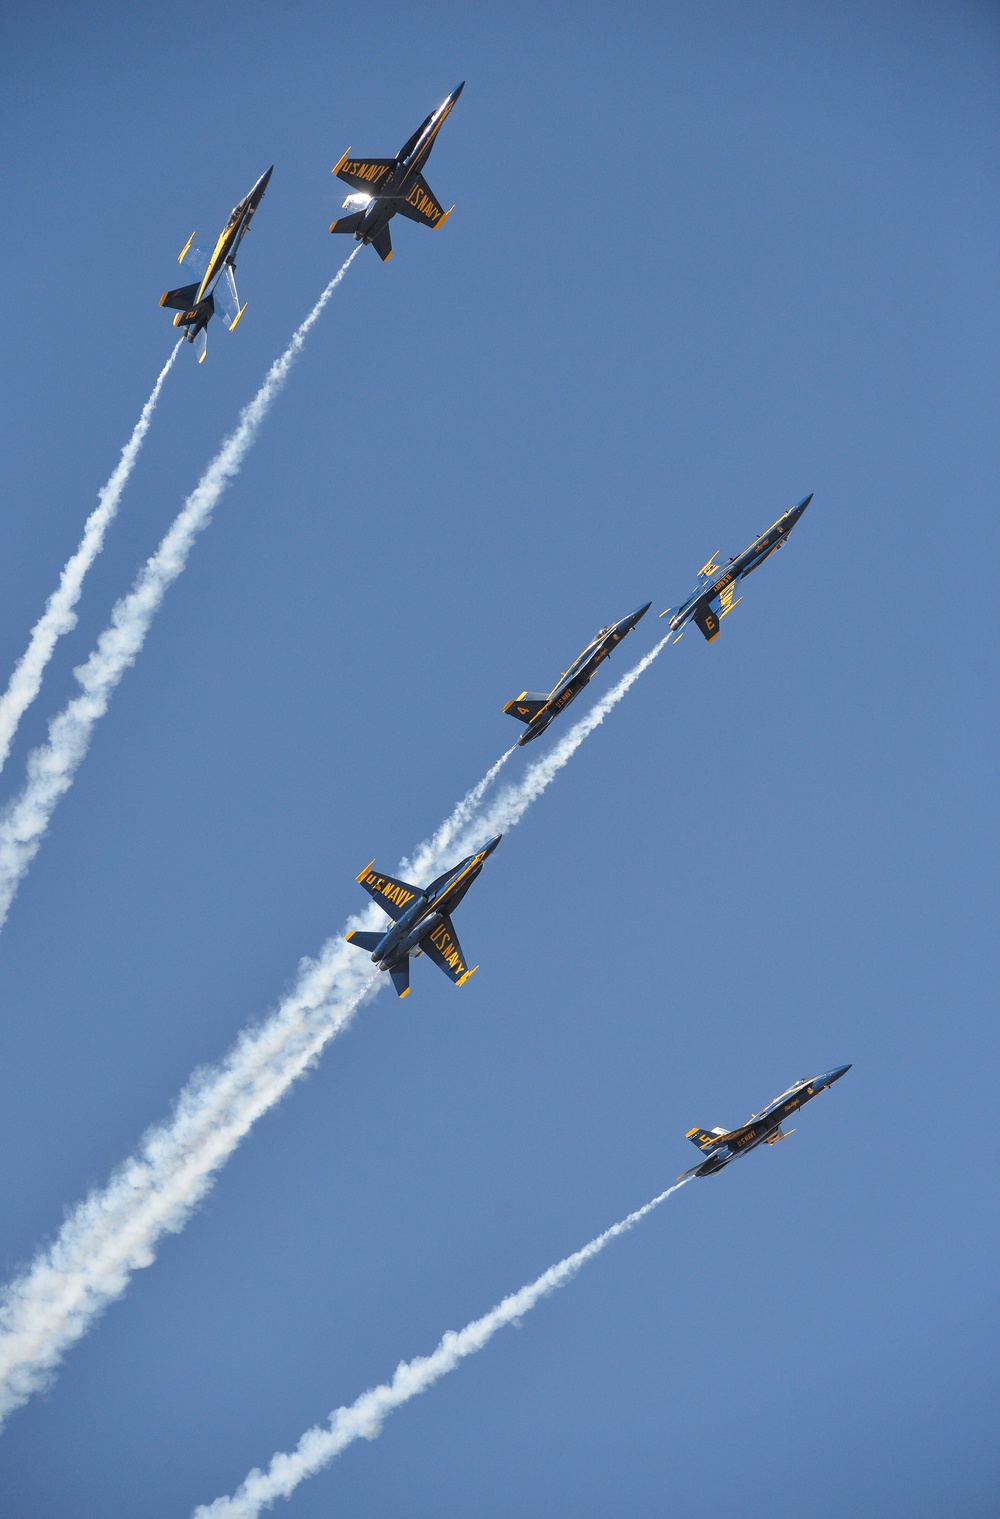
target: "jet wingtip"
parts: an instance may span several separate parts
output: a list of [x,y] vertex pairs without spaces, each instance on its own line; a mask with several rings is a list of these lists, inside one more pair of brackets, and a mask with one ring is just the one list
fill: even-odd
[[376,861],[374,856],[367,866],[360,872],[356,878],[357,883],[362,883]]
[[340,159],[331,171],[334,175],[338,174],[347,160],[351,150],[350,145]]

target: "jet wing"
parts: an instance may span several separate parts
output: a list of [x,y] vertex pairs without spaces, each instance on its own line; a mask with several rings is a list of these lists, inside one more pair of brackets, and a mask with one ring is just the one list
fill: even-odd
[[753,1119],[744,1125],[719,1137],[719,1143],[725,1143],[735,1155],[748,1146],[749,1142],[759,1140],[763,1126]]
[[422,175],[418,175],[413,187],[405,200],[399,203],[398,208],[399,213],[417,222],[434,229],[438,228],[451,212],[446,212],[437,201]]
[[385,177],[389,170],[395,166],[396,160],[391,158],[379,158],[349,159],[345,157],[335,169],[336,175],[355,189],[375,194],[379,184]]
[[419,948],[457,985],[463,984],[478,966],[469,969],[450,918],[446,914],[439,925],[420,941]]
[[215,308],[223,317],[230,331],[234,330],[246,308],[240,306],[232,268],[226,263],[219,279],[214,288],[213,293]]
[[355,878],[373,898],[376,902],[394,921],[398,920],[417,895],[419,888],[386,875],[381,874],[373,869],[374,860]]
[[200,283],[209,266],[211,255],[207,250],[192,245],[194,233],[178,257],[178,263],[184,268]]

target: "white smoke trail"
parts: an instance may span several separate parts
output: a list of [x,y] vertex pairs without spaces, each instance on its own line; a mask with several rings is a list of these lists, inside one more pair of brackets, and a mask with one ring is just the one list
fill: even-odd
[[403,859],[399,866],[400,875],[408,878],[415,877],[419,880],[433,872],[438,866],[454,839],[473,817],[487,791],[506,762],[515,751],[516,744],[511,746],[466,795],[433,835],[416,849],[412,856]]
[[182,342],[183,338],[177,341],[161,372],[111,476],[98,493],[98,504],[86,521],[82,538],[76,550],[64,566],[57,589],[51,595],[42,616],[32,630],[27,648],[13,671],[7,688],[0,700],[0,771],[6,762],[20,719],[39,691],[43,675],[59,637],[71,631],[78,621],[74,609],[80,597],[85,576],[102,548],[107,530],[114,519],[123,493],[147,433],[164,381],[174,362]]
[[182,572],[195,539],[206,526],[223,491],[238,472],[266,414],[283,385],[310,331],[362,245],[357,245],[268,372],[261,387],[242,412],[236,429],[223,443],[153,555],[140,572],[130,594],[114,606],[111,620],[87,661],[74,672],[82,691],[50,724],[48,742],[29,756],[27,784],[0,816],[0,927],[4,924],[15,893],[38,849],[59,799],[66,793],[88,748],[93,729],[107,709],[113,691],[138,654],[167,589]]
[[[303,960],[294,989],[263,1024],[245,1030],[220,1065],[197,1072],[181,1094],[171,1120],[146,1134],[138,1154],[129,1159],[102,1190],[95,1190],[69,1214],[56,1239],[0,1294],[0,1422],[46,1384],[68,1348],[83,1336],[107,1305],[123,1294],[134,1271],[153,1263],[155,1247],[166,1233],[179,1232],[210,1189],[213,1178],[258,1119],[279,1101],[333,1038],[348,1028],[358,1007],[379,990],[387,978],[372,973],[371,960],[338,935],[326,942],[316,960]],[[662,642],[626,675],[517,786],[503,793],[490,811],[484,837],[489,837],[499,807],[507,824],[515,822],[662,649]],[[455,835],[470,828],[469,815],[509,755],[503,755],[413,858],[429,876],[455,859]],[[344,927],[375,930],[385,918],[373,903]]]
[[338,1408],[331,1414],[328,1427],[314,1426],[303,1435],[294,1452],[274,1455],[267,1471],[252,1470],[234,1494],[196,1508],[191,1519],[253,1519],[279,1497],[287,1498],[302,1481],[320,1471],[356,1439],[377,1439],[389,1414],[457,1368],[464,1359],[480,1351],[502,1327],[518,1321],[545,1296],[567,1284],[583,1266],[619,1236],[627,1232],[687,1183],[680,1181],[507,1298],[488,1313],[459,1331],[447,1331],[432,1355],[400,1363],[391,1382],[384,1383],[362,1394],[352,1405]]
[[[196,1072],[180,1096],[171,1120],[147,1133],[138,1152],[115,1173],[105,1188],[93,1192],[69,1214],[57,1237],[0,1295],[0,1422],[46,1384],[69,1347],[82,1337],[108,1304],[123,1294],[134,1271],[152,1264],[156,1245],[166,1233],[178,1232],[211,1187],[213,1177],[258,1118],[272,1107],[317,1057],[327,1042],[348,1027],[356,1008],[381,986],[369,960],[338,935],[326,942],[317,961],[303,960],[294,989],[261,1027],[245,1029],[221,1065]],[[502,759],[462,800],[434,836],[447,841],[498,772]],[[345,927],[374,929],[385,917],[373,903]]]

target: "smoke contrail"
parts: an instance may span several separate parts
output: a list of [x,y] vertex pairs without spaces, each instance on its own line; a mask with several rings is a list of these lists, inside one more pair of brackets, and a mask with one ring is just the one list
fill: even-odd
[[[180,1096],[171,1120],[147,1133],[138,1152],[117,1171],[103,1190],[95,1190],[69,1214],[57,1237],[0,1295],[0,1422],[46,1384],[67,1350],[81,1337],[109,1303],[123,1294],[134,1271],[152,1263],[156,1245],[165,1234],[179,1231],[211,1187],[213,1177],[258,1118],[274,1105],[319,1054],[326,1043],[349,1025],[356,1007],[380,985],[370,961],[338,936],[326,942],[317,961],[303,960],[294,989],[261,1027],[245,1029],[221,1065],[196,1072]],[[505,755],[456,807],[434,836],[446,843],[497,774]],[[373,903],[345,926],[374,929],[385,917]],[[436,864],[430,844],[423,847],[430,870]]]
[[[179,1232],[212,1185],[213,1178],[260,1116],[278,1102],[329,1042],[349,1026],[358,1007],[378,991],[386,978],[372,973],[371,961],[337,935],[326,942],[315,960],[303,960],[295,986],[273,1014],[259,1026],[245,1029],[220,1065],[196,1072],[181,1094],[170,1121],[149,1131],[138,1152],[69,1214],[56,1239],[0,1295],[0,1421],[45,1385],[68,1348],[83,1336],[107,1305],[123,1294],[134,1271],[152,1264],[156,1246],[166,1233]],[[515,822],[662,649],[665,639],[576,724],[554,750],[527,770],[521,783],[502,794],[488,816],[502,806],[506,823]],[[444,868],[454,856],[453,840],[464,826],[468,835],[470,814],[508,757],[509,750],[462,800],[430,840],[415,851],[413,861],[427,877]],[[349,919],[344,927],[375,930],[385,917],[373,903],[363,913]]]
[[75,627],[77,619],[74,609],[81,593],[84,578],[103,545],[107,530],[116,515],[119,503],[147,433],[164,381],[174,362],[182,342],[180,337],[163,367],[115,469],[98,494],[98,505],[87,519],[81,541],[63,569],[58,586],[49,599],[43,614],[32,630],[27,648],[13,671],[7,688],[0,700],[0,771],[6,761],[21,717],[38,693],[44,672],[58,639]]
[[512,745],[467,794],[429,840],[421,844],[410,857],[405,858],[400,862],[399,869],[402,875],[421,877],[429,874],[435,870],[454,839],[473,817],[485,794],[506,762],[514,752],[516,745]]
[[267,373],[262,386],[242,412],[236,429],[223,443],[153,555],[140,572],[130,593],[114,607],[111,620],[87,661],[74,672],[82,691],[50,722],[48,743],[28,756],[28,783],[0,816],[0,928],[5,922],[13,897],[39,847],[59,799],[67,791],[86,752],[94,726],[107,709],[112,694],[127,668],[134,662],[165,593],[184,568],[195,538],[208,524],[222,492],[238,472],[273,401],[283,385],[310,331],[360,248],[358,244]]
[[253,1469],[233,1495],[196,1508],[191,1519],[253,1519],[279,1497],[289,1497],[300,1482],[320,1471],[357,1438],[376,1439],[389,1413],[428,1389],[468,1357],[483,1349],[499,1329],[522,1318],[541,1298],[565,1285],[582,1267],[614,1239],[627,1232],[686,1183],[680,1181],[507,1298],[488,1313],[459,1331],[447,1331],[432,1355],[400,1363],[391,1382],[384,1383],[362,1394],[352,1405],[338,1408],[331,1414],[328,1427],[314,1426],[303,1435],[293,1453],[275,1454],[266,1472]]

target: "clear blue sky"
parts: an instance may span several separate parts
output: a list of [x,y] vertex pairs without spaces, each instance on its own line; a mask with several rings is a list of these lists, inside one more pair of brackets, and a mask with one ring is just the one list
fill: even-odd
[[163,1116],[189,1073],[279,1000],[297,966],[365,900],[353,877],[373,855],[390,869],[516,736],[501,706],[523,688],[545,689],[599,626],[653,597],[653,609],[596,689],[645,651],[710,551],[735,552],[809,490],[815,503],[710,648],[693,631],[659,660],[497,852],[456,920],[478,975],[460,992],[421,960],[406,1004],[384,994],[236,1153],[206,1204],[2,1434],[3,1512],[15,1519],[167,1519],[232,1488],[252,1465],[658,1191],[694,1160],[686,1129],[739,1122],[796,1078],[851,1060],[850,1076],[806,1111],[791,1142],[684,1191],[560,1295],[296,1494],[288,1513],[412,1519],[761,1515],[790,1504],[820,1519],[997,1512],[996,560],[1000,14],[988,3],[383,4],[24,5],[6,7],[0,103],[5,147],[0,669],[7,678],[174,337],[158,301],[191,228],[208,237],[269,163],[275,175],[238,260],[247,314],[235,335],[213,330],[206,364],[181,354],[115,528],[1,782],[8,796],[111,608],[349,245],[325,232],[341,198],[329,171],[344,150],[392,154],[450,88],[468,81],[426,174],[452,218],[439,236],[395,221],[391,265],[363,249],[116,697],[0,938],[0,1269],[5,1280]]

